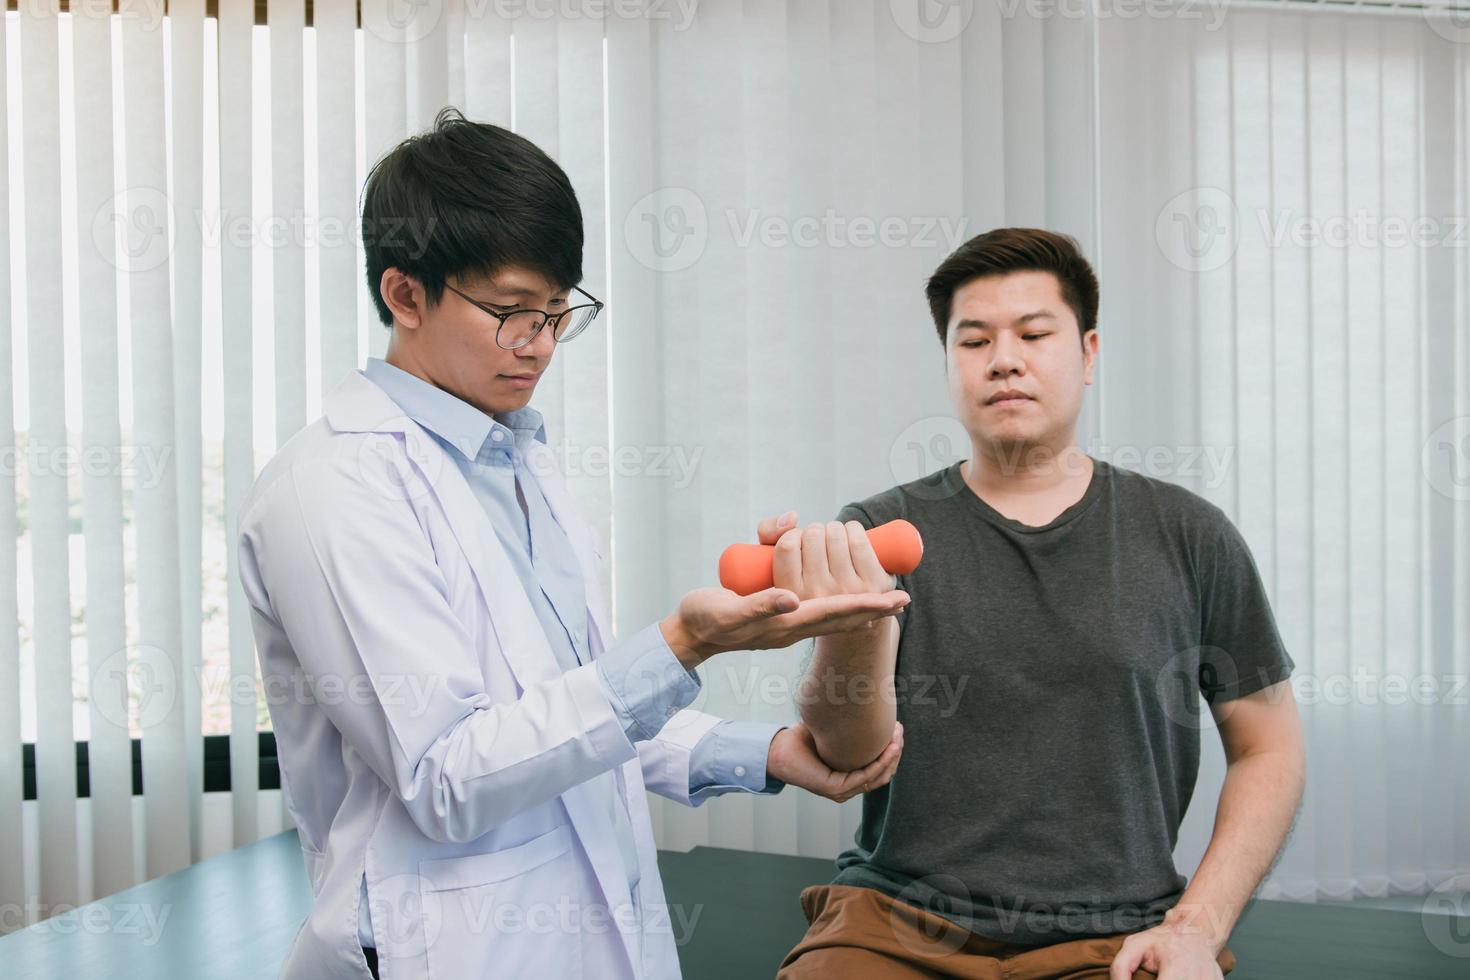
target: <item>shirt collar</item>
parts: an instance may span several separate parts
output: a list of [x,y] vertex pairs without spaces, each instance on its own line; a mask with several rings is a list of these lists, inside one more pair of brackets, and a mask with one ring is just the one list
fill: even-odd
[[546,443],[544,420],[537,410],[529,406],[493,417],[446,391],[379,358],[369,357],[364,370],[365,376],[384,391],[409,417],[435,434],[468,459],[474,460],[495,432],[502,432],[495,447],[509,449],[511,444],[520,445],[532,438]]

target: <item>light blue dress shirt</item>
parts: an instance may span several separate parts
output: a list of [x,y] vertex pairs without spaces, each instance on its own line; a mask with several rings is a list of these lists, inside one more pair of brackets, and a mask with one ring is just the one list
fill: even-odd
[[[528,596],[563,672],[589,661],[586,589],[572,545],[556,520],[524,457],[532,439],[547,442],[541,413],[529,407],[494,418],[449,393],[378,358],[369,358],[363,373],[449,452],[483,507]],[[697,674],[682,668],[654,623],[597,656],[598,678],[630,741],[654,738],[670,716],[693,701],[701,685]],[[703,737],[691,751],[690,796],[696,800],[730,791],[777,793],[785,785],[765,774],[769,744],[780,725],[724,720]],[[639,872],[632,828],[622,798],[622,771],[614,769],[596,778],[609,782],[610,819],[616,831],[630,888],[636,895]],[[365,948],[374,946],[364,879],[359,919],[359,940]]]

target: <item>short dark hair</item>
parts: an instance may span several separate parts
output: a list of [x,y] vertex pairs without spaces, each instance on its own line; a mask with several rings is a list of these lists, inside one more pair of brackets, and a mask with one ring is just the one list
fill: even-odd
[[1074,313],[1082,336],[1095,327],[1099,300],[1099,282],[1075,239],[1063,234],[1037,228],[997,228],[972,238],[945,259],[927,282],[926,295],[941,343],[947,343],[947,328],[951,313],[953,295],[959,288],[974,279],[1023,271],[1042,271],[1054,274],[1060,285],[1061,296]]
[[559,289],[569,289],[581,282],[584,229],[579,203],[567,175],[547,154],[525,138],[496,125],[469,121],[452,105],[438,112],[432,129],[400,142],[373,166],[364,185],[361,218],[367,282],[381,321],[390,327],[394,320],[379,288],[384,271],[392,266],[422,282],[430,306],[440,302],[448,276],[491,274],[509,265],[522,265],[543,275]]

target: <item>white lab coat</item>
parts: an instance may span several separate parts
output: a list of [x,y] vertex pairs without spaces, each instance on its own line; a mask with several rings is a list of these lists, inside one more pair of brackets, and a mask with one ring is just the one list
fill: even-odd
[[[691,710],[678,711],[655,740],[633,743],[626,737],[590,663],[562,674],[531,605],[483,509],[457,466],[436,442],[360,372],[353,372],[327,398],[324,416],[295,435],[265,467],[240,509],[239,572],[249,602],[288,806],[296,823],[315,900],[281,967],[284,978],[368,977],[357,934],[360,881],[365,872],[382,980],[537,976],[555,980],[680,977],[673,929],[659,878],[645,789],[688,804],[690,750],[720,719]],[[553,514],[572,539],[586,583],[595,584],[601,555],[592,531],[574,512],[545,445],[533,441],[532,460]],[[641,870],[638,904],[633,905],[610,813],[616,781],[596,776],[620,767]],[[595,586],[589,588],[589,645],[594,657],[612,642],[607,615]]]

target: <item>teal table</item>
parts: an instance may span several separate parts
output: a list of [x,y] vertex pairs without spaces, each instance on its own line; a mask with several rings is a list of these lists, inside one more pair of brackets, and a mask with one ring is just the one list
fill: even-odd
[[[266,980],[273,977],[311,901],[295,832],[288,831],[127,890],[0,939],[0,978],[157,980]],[[833,865],[827,861],[701,847],[687,853],[661,852],[660,860],[685,976],[691,980],[758,980],[773,977],[781,958],[806,929],[797,898],[802,886],[829,881]],[[1470,916],[1432,921],[1440,944],[1461,955],[1451,957],[1431,942],[1420,913],[1258,900],[1244,914],[1229,943],[1240,963],[1231,980],[1465,980],[1470,977]]]

